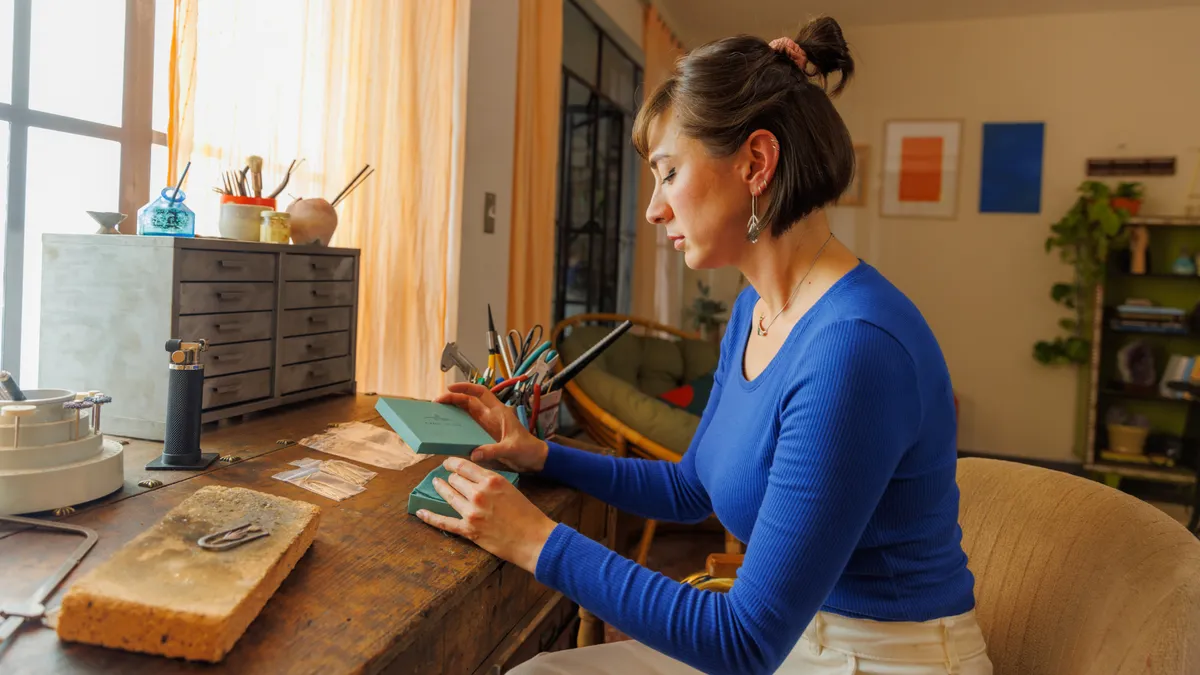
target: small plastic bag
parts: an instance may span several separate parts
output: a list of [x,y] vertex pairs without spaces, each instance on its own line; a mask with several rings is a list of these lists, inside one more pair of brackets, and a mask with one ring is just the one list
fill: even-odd
[[292,484],[336,501],[340,501],[364,491],[364,485],[377,474],[352,464],[338,460],[321,461],[316,459],[306,458],[290,463],[299,468],[275,474],[272,477]]

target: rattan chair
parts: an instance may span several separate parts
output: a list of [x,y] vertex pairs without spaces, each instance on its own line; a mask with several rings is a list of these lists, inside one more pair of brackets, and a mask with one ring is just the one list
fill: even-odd
[[[679,462],[681,455],[644,436],[602,408],[577,384],[573,381],[566,384],[564,400],[572,416],[595,442],[614,451],[617,457],[633,456],[657,460]],[[606,313],[590,313],[569,317],[556,325],[551,336],[553,347],[561,353],[560,344],[566,329],[591,323],[618,325],[627,319],[634,324],[629,332],[637,335],[683,339],[699,339],[699,335],[644,318]],[[657,525],[656,521],[646,520],[635,558],[639,564],[645,564]],[[726,531],[726,552],[737,553],[741,551],[741,544]],[[556,368],[562,370],[561,361]]]

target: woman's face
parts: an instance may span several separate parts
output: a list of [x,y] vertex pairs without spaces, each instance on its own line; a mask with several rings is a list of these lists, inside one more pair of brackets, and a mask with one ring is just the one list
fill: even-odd
[[[726,158],[711,158],[701,143],[680,133],[672,112],[668,111],[654,120],[649,129],[649,159],[656,184],[646,215],[648,222],[663,226],[676,249],[684,253],[685,262],[691,269],[707,269],[733,265],[746,244],[746,228],[750,215],[751,195],[747,179],[749,167],[740,152]],[[760,217],[765,205],[760,203]]]

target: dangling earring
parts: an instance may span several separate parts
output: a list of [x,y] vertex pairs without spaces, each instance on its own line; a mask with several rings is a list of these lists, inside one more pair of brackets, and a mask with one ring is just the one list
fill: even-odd
[[757,215],[757,194],[752,191],[752,214],[748,223],[747,238],[750,243],[757,243],[758,238],[761,231],[760,221]]

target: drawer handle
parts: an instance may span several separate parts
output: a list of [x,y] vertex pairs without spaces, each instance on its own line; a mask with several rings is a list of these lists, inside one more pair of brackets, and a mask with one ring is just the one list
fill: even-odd
[[213,329],[219,332],[223,332],[227,330],[239,330],[243,327],[241,323],[235,323],[233,324],[214,324]]
[[335,266],[328,265],[324,265],[314,262],[309,264],[313,270],[327,271],[332,270]]
[[242,384],[236,384],[232,385],[227,385],[210,387],[211,392],[218,395],[223,394],[232,393],[238,391],[242,388]]
[[241,290],[227,290],[225,291],[217,291],[216,296],[220,299],[225,299],[227,296],[231,298],[237,298],[245,295],[246,292]]
[[[238,362],[244,360],[245,355],[241,353],[232,353],[225,356],[225,360],[228,362]],[[211,359],[215,362],[221,359],[221,355],[213,355]]]
[[331,292],[314,289],[311,291],[312,297],[318,297],[327,298],[332,296]]
[[329,323],[329,318],[324,316],[308,316],[308,323],[321,324],[325,324]]
[[219,267],[223,268],[236,269],[245,269],[245,263],[240,261],[232,260],[219,260],[218,263]]
[[325,376],[327,373],[327,369],[323,367],[315,367],[308,370],[308,379]]
[[306,350],[310,351],[323,352],[328,348],[324,345],[315,345],[310,343],[306,345]]

